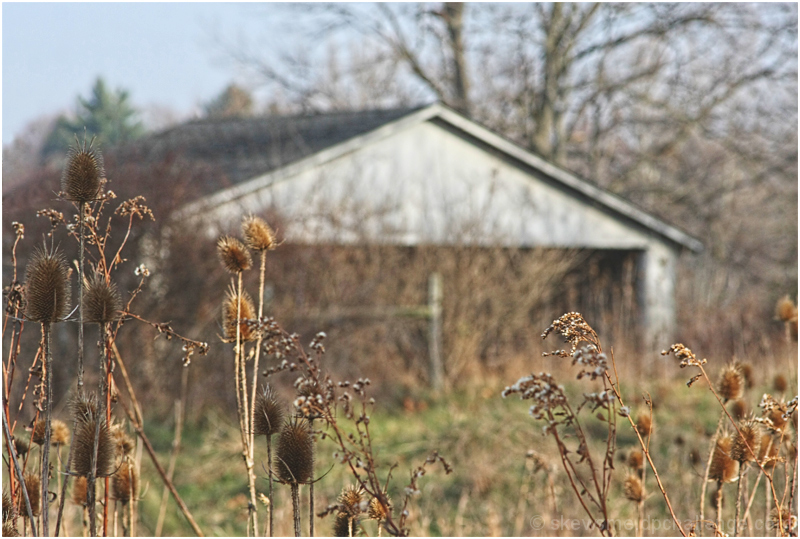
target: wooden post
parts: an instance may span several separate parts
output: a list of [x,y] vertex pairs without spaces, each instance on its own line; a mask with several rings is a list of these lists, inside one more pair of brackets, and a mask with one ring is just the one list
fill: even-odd
[[433,389],[438,390],[442,389],[444,382],[444,370],[441,355],[441,332],[442,296],[442,278],[440,273],[432,273],[429,278],[429,286],[428,303],[430,316],[429,321],[429,338],[430,382]]

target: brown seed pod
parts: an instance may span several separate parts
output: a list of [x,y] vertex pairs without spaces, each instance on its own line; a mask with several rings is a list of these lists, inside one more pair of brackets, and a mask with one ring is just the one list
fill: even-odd
[[636,425],[639,432],[642,437],[645,438],[651,433],[652,427],[652,419],[649,411],[642,411],[637,415]]
[[228,236],[222,236],[217,243],[217,248],[218,254],[223,265],[230,273],[235,274],[249,269],[252,265],[252,258],[250,253],[242,242],[235,238]]
[[341,491],[338,501],[342,511],[351,517],[355,517],[362,513],[361,507],[363,492],[361,488],[350,484]]
[[88,395],[82,396],[79,395],[70,400],[69,406],[70,412],[74,420],[80,422],[84,422],[92,420],[97,413],[97,398],[95,394]]
[[84,295],[85,317],[85,321],[91,323],[104,324],[112,322],[119,317],[119,312],[122,307],[122,302],[115,284],[107,282],[105,278],[100,273],[95,273],[89,281]]
[[644,497],[644,490],[640,479],[635,475],[628,475],[624,482],[624,496],[629,500],[637,503],[643,501]]
[[279,400],[275,391],[269,386],[262,387],[262,391],[257,394],[255,405],[254,425],[253,425],[255,434],[269,436],[278,433],[283,422],[284,414],[284,409]]
[[388,508],[382,505],[377,497],[371,499],[368,509],[368,517],[373,520],[382,521],[386,519],[388,515],[387,509],[390,510],[392,506],[391,501],[387,496],[387,500]]
[[776,318],[783,322],[787,322],[797,318],[798,313],[797,308],[794,303],[788,295],[787,295],[778,300],[776,307]]
[[738,426],[739,431],[734,433],[731,448],[731,458],[740,463],[744,463],[754,461],[760,449],[762,431],[759,423],[752,420],[745,420],[740,422]]
[[730,457],[730,451],[732,444],[732,439],[729,433],[723,433],[718,439],[714,450],[709,468],[709,479],[724,483],[729,483],[734,481],[738,478],[739,464]]
[[745,383],[745,389],[752,389],[755,385],[755,374],[752,367],[751,363],[740,363],[740,367]]
[[267,223],[262,219],[254,215],[250,215],[242,221],[242,233],[249,248],[255,251],[274,250],[276,246],[274,233]]
[[97,198],[105,175],[103,160],[100,150],[96,148],[86,148],[85,141],[83,147],[70,147],[68,154],[68,160],[63,172],[61,180],[61,189],[67,199],[78,202],[87,202]]
[[57,322],[65,318],[69,313],[70,306],[69,267],[62,253],[56,249],[49,250],[43,246],[35,250],[26,269],[26,315],[29,320],[40,323]]
[[773,408],[766,414],[767,418],[771,421],[773,426],[776,431],[781,431],[787,423],[787,419],[785,419],[783,415],[786,408],[784,403],[779,403],[784,405],[782,408],[781,406]]
[[51,445],[57,446],[68,445],[70,437],[70,432],[69,428],[65,422],[56,419],[51,422]]
[[45,419],[42,418],[35,422],[32,428],[31,433],[31,443],[41,446],[44,442],[45,438],[45,432],[46,428]]
[[111,434],[114,441],[116,455],[121,458],[130,455],[135,446],[134,440],[126,433],[122,425],[114,425],[111,430]]
[[[39,474],[32,473],[26,473],[24,476],[24,481],[34,518],[40,516],[41,486]],[[17,498],[17,511],[19,515],[27,518],[28,514],[24,496],[20,491],[20,494]]]
[[285,423],[280,433],[276,450],[277,470],[278,477],[283,483],[307,484],[312,478],[314,459],[314,444],[310,426],[307,420],[295,418],[291,421]]
[[88,481],[86,477],[80,476],[75,478],[73,482],[72,495],[72,501],[75,505],[82,506],[86,505],[87,501],[87,493]]
[[730,411],[734,419],[739,420],[743,418],[747,415],[748,411],[747,404],[743,399],[738,399],[732,403]]
[[14,507],[12,507],[11,500],[9,493],[4,491],[2,495],[2,515],[3,523],[11,519],[16,518],[16,512]]
[[4,521],[2,527],[2,537],[20,537],[21,535],[14,525],[12,520]]
[[797,524],[797,518],[785,507],[777,508],[779,507],[774,507],[770,512],[770,520],[769,527],[774,530],[781,529],[784,534],[791,535]]
[[113,498],[120,501],[124,504],[128,503],[131,499],[136,497],[138,492],[138,477],[134,466],[128,460],[124,460],[112,477],[112,494]]
[[24,457],[27,453],[29,449],[29,442],[23,439],[18,438],[14,438],[15,451],[16,451],[18,457]]
[[722,398],[726,401],[736,400],[742,397],[745,385],[744,375],[739,364],[734,362],[726,366],[722,371],[719,378],[717,390]]
[[644,460],[643,453],[638,450],[631,450],[628,456],[627,465],[634,470],[641,470],[643,466]]
[[355,520],[354,518],[343,512],[338,512],[335,519],[332,537],[350,537],[356,535],[358,532]]
[[[94,418],[79,423],[75,434],[71,468],[76,475],[88,476],[91,470],[91,464],[93,455],[96,424]],[[114,441],[104,419],[101,417],[99,441],[97,451],[96,477],[106,477],[113,473],[115,466],[115,446]]]
[[252,341],[257,339],[257,332],[243,320],[254,320],[257,316],[256,311],[251,296],[244,290],[241,297],[241,306],[239,312],[239,296],[235,289],[231,286],[223,306],[223,322],[224,338],[228,343],[236,340],[237,316],[243,321],[239,323],[240,332],[240,336],[243,342]]
[[780,450],[780,446],[777,439],[773,439],[771,434],[766,433],[761,436],[760,448],[759,449],[758,460],[765,469],[771,469],[775,467]]
[[788,389],[788,385],[787,378],[782,374],[777,374],[773,380],[773,388],[776,393],[784,393]]

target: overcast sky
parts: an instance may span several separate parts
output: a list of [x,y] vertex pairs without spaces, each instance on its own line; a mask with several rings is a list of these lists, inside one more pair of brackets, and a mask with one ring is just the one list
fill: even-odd
[[2,141],[5,146],[30,121],[40,116],[74,109],[77,95],[87,96],[96,78],[102,76],[111,88],[124,88],[130,92],[133,104],[138,107],[166,106],[181,114],[187,114],[220,93],[237,75],[236,69],[222,58],[214,39],[215,32],[232,40],[240,33],[256,39],[269,39],[269,26],[278,23],[269,13],[279,14],[281,6],[232,3],[2,3]]

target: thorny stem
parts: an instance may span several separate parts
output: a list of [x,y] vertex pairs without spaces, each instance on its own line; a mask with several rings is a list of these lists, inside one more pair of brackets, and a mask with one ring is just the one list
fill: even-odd
[[700,536],[702,536],[705,528],[705,500],[707,488],[708,478],[710,471],[710,465],[716,446],[717,440],[721,431],[724,418],[724,414],[720,414],[716,430],[711,440],[709,455],[706,463],[701,491],[700,504],[700,521],[701,523],[699,531]]
[[294,527],[295,537],[300,537],[300,514],[299,491],[299,487],[297,483],[291,483],[291,487],[293,508],[293,513]]
[[737,488],[737,495],[735,507],[736,509],[735,513],[734,528],[734,537],[738,537],[739,533],[739,527],[741,511],[741,499],[742,481],[743,473],[745,466],[745,462],[740,462],[739,472],[739,476]]
[[41,485],[42,493],[42,532],[45,537],[49,537],[49,517],[48,504],[49,482],[49,455],[51,432],[52,390],[52,365],[51,342],[51,325],[49,321],[42,323],[42,329],[44,344],[45,366],[45,428],[44,441],[42,447]]
[[20,486],[25,503],[29,521],[30,521],[33,536],[38,536],[28,493],[23,477],[23,473],[18,460],[16,450],[11,440],[11,435],[8,423],[8,418],[5,410],[3,410],[3,415],[2,420],[8,451],[12,459],[17,476],[19,480]]
[[269,480],[269,517],[269,537],[273,537],[273,509],[274,505],[273,490],[272,462],[271,435],[266,435],[267,440]]
[[722,514],[722,498],[723,494],[722,489],[722,482],[718,480],[717,485],[716,500],[716,522],[717,530],[721,530]]
[[81,398],[84,397],[84,369],[83,365],[84,357],[84,311],[83,307],[84,285],[85,237],[84,227],[85,215],[85,202],[79,202],[79,233],[80,239],[78,289],[79,287],[79,301],[78,305],[79,317],[78,350],[78,393]]

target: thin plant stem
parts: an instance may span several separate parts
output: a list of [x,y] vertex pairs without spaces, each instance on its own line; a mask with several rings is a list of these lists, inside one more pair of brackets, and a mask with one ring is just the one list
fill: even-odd
[[273,489],[272,462],[271,435],[267,435],[268,462],[269,490],[269,502],[270,500],[269,509],[269,537],[273,537],[273,526],[274,504]]
[[721,412],[715,432],[711,440],[709,454],[705,467],[703,480],[701,488],[700,507],[700,523],[699,536],[703,536],[705,525],[705,503],[708,479],[710,471],[710,465],[719,435],[721,431],[724,420],[724,414]]
[[49,537],[49,518],[48,503],[49,481],[49,455],[51,432],[52,386],[52,365],[51,342],[51,324],[45,321],[42,325],[42,329],[44,345],[45,365],[45,428],[44,441],[41,450],[42,461],[41,470],[42,508],[41,512],[42,518],[42,533],[45,537]]
[[295,537],[300,537],[300,510],[299,491],[299,487],[297,483],[291,483],[292,500],[293,508],[293,513],[294,527]]
[[717,530],[721,532],[722,512],[722,494],[723,496],[722,487],[722,481],[717,482],[718,487],[715,500],[716,504],[716,520]]
[[16,449],[11,441],[12,440],[10,430],[8,424],[8,419],[4,408],[2,417],[3,429],[5,434],[9,455],[11,456],[20,485],[26,508],[29,520],[31,524],[33,536],[38,536],[34,521],[33,512],[25,483],[23,477],[23,473],[17,457]]
[[79,202],[79,235],[80,239],[78,288],[79,288],[78,308],[79,316],[78,351],[78,392],[80,397],[84,397],[84,312],[83,305],[84,289],[85,233],[84,226],[85,216],[85,202]]
[[[309,484],[309,536],[314,538],[314,483],[312,480]],[[312,433],[312,441],[313,439],[313,421],[314,421],[313,417],[309,419],[309,428]],[[313,478],[314,470],[314,464],[312,460],[311,467],[311,475]]]
[[740,462],[739,472],[739,476],[737,488],[736,509],[734,523],[734,537],[738,537],[739,533],[739,523],[741,512],[741,494],[743,478],[743,471],[745,467],[745,462]]

